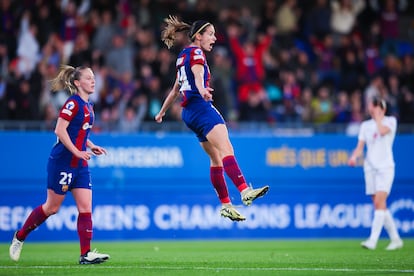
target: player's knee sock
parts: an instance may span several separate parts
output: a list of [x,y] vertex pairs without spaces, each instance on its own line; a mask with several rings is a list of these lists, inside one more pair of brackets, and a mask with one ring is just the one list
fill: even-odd
[[79,213],[77,223],[77,227],[80,244],[81,255],[83,255],[87,253],[90,249],[90,245],[93,231],[92,230],[92,214],[90,213]]
[[375,242],[377,242],[381,233],[381,231],[384,225],[385,214],[385,210],[375,210],[374,215],[373,222],[372,222],[370,238],[369,239]]
[[230,155],[223,158],[223,166],[226,173],[240,192],[241,192],[247,188],[248,188],[248,186],[242,173],[234,156]]
[[401,239],[400,238],[400,237],[395,224],[394,221],[394,220],[389,210],[387,209],[385,212],[384,223],[384,227],[386,230],[389,236],[392,241]]
[[26,220],[22,228],[18,231],[16,236],[18,240],[24,241],[29,234],[29,233],[35,229],[43,223],[47,218],[47,217],[43,210],[42,205],[40,205],[34,209]]
[[226,183],[224,178],[224,174],[223,167],[210,167],[210,178],[214,188],[222,204],[230,203],[230,200]]

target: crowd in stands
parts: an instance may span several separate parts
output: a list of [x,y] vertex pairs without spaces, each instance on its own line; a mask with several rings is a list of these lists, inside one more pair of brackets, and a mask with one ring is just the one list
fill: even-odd
[[[214,88],[214,103],[227,121],[283,123],[358,123],[367,117],[366,104],[374,95],[386,98],[389,113],[405,124],[414,123],[414,20],[401,20],[412,17],[413,3],[407,0],[301,0],[222,1],[208,0],[71,0],[49,1],[45,0],[27,1],[0,0],[0,120],[41,120],[52,125],[68,95],[66,91],[51,92],[49,80],[54,77],[62,64],[91,66],[96,76],[95,92],[90,99],[94,102],[98,129],[105,131],[133,132],[138,130],[142,121],[152,121],[175,77],[175,62],[178,52],[187,42],[186,37],[179,37],[180,43],[170,51],[159,40],[164,18],[170,14],[178,16],[189,24],[200,18],[212,22],[216,29],[217,42],[212,52],[207,54],[212,77],[210,86]],[[165,119],[177,122],[180,118],[180,104],[176,103]]]

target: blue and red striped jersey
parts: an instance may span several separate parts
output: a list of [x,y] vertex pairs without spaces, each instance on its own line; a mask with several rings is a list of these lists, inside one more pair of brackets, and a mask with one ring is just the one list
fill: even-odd
[[190,46],[183,49],[180,53],[177,59],[176,63],[177,77],[180,87],[180,91],[183,97],[181,105],[186,106],[190,102],[206,102],[201,96],[195,84],[195,79],[194,75],[191,70],[191,67],[196,64],[204,65],[204,87],[208,87],[210,78],[210,71],[206,59],[205,55],[201,48],[192,46]]
[[[72,95],[67,100],[60,110],[59,117],[65,120],[69,121],[67,131],[72,142],[78,150],[85,151],[88,137],[94,121],[94,117],[93,106],[91,102],[86,102],[78,95]],[[75,157],[58,139],[57,143],[53,147],[51,153],[51,158],[59,160],[63,166],[66,165],[75,168],[87,166],[87,161]]]

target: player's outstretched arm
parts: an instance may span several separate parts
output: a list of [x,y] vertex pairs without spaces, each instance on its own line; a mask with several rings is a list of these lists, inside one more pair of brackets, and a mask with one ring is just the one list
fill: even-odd
[[355,166],[357,162],[357,159],[361,156],[362,156],[363,151],[365,143],[364,141],[360,140],[359,140],[357,145],[348,161],[348,165],[351,166]]
[[179,90],[179,86],[178,79],[176,79],[176,80],[173,87],[170,91],[163,103],[161,108],[159,112],[156,114],[155,119],[156,122],[161,123],[163,118],[170,107],[176,100],[178,97],[180,93]]

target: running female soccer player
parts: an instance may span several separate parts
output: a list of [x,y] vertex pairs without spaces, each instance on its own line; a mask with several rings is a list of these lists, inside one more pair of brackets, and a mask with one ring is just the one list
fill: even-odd
[[87,161],[94,155],[106,154],[106,150],[94,144],[88,137],[94,121],[94,114],[92,105],[89,101],[89,95],[94,92],[95,80],[93,71],[87,67],[79,67],[63,66],[56,78],[52,80],[52,91],[66,89],[72,94],[61,109],[55,128],[55,132],[58,138],[50,153],[47,166],[47,197],[46,202],[34,209],[26,220],[21,229],[15,232],[9,251],[10,258],[15,261],[19,260],[24,241],[30,233],[44,222],[50,216],[58,212],[67,192],[71,191],[77,206],[78,212],[77,227],[80,243],[80,255],[79,264],[94,264],[103,262],[109,259],[109,255],[99,253],[95,250],[91,252],[92,226],[92,184]]
[[175,17],[171,16],[165,19],[166,26],[162,33],[162,39],[169,49],[173,46],[177,32],[187,32],[191,43],[181,51],[176,62],[177,77],[173,86],[155,119],[158,123],[162,122],[163,117],[169,108],[181,94],[182,98],[182,118],[185,123],[197,136],[201,146],[210,158],[210,178],[222,204],[221,215],[235,221],[242,221],[247,219],[235,209],[231,202],[224,176],[225,171],[241,194],[242,203],[248,206],[256,199],[263,196],[267,193],[269,186],[255,189],[248,186],[235,158],[233,147],[229,139],[228,131],[224,119],[212,103],[212,93],[213,89],[209,87],[210,73],[204,51],[211,51],[216,40],[214,25],[204,20],[195,21],[192,25],[180,21]]
[[375,249],[383,227],[385,228],[391,240],[390,244],[385,248],[388,250],[395,250],[403,247],[403,242],[399,235],[391,213],[387,208],[386,200],[391,190],[394,178],[395,168],[392,147],[396,133],[397,123],[395,117],[385,116],[386,106],[385,100],[378,98],[374,98],[368,105],[368,110],[372,118],[363,122],[359,131],[358,142],[356,147],[348,162],[350,166],[355,166],[358,157],[362,156],[365,143],[367,146],[367,153],[364,162],[364,173],[366,194],[371,195],[375,211],[371,229],[370,237],[361,243],[361,247],[372,250]]

